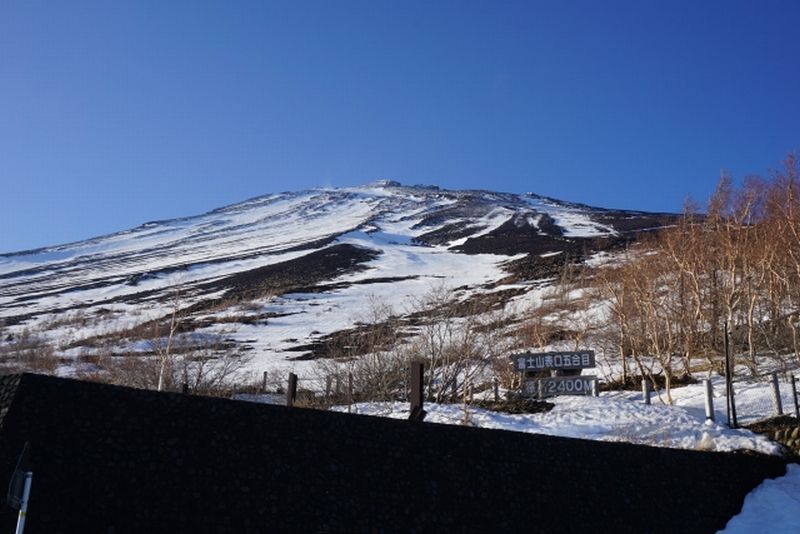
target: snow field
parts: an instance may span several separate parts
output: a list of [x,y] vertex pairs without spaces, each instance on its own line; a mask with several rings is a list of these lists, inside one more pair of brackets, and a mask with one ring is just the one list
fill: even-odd
[[[646,405],[639,400],[619,398],[603,392],[600,397],[563,396],[547,399],[556,406],[548,413],[528,414],[509,414],[468,406],[466,410],[468,423],[477,427],[603,441],[616,441],[674,448],[713,451],[751,450],[766,454],[778,454],[780,450],[776,444],[762,436],[743,429],[729,429],[724,424],[707,422],[693,410],[688,410],[682,407],[655,404]],[[463,424],[465,417],[464,405],[426,404],[427,422],[450,424]],[[359,403],[352,408],[357,413],[403,419],[408,417],[409,403]],[[336,410],[347,409],[339,406]]]

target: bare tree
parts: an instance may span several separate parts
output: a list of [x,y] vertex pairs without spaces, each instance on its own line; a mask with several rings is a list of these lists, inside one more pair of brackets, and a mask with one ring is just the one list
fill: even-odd
[[179,286],[174,289],[171,301],[171,309],[167,337],[165,340],[160,330],[160,325],[158,321],[154,322],[154,336],[152,342],[152,346],[154,351],[157,355],[159,362],[157,386],[158,391],[164,390],[166,376],[171,373],[173,354],[172,355],[173,343],[180,321],[181,288]]
[[782,170],[766,181],[756,177],[748,177],[741,187],[736,187],[729,176],[723,175],[704,216],[696,216],[696,209],[689,205],[675,227],[661,231],[655,239],[641,241],[635,254],[630,254],[617,265],[601,267],[595,277],[599,295],[607,301],[609,313],[607,326],[621,355],[630,352],[642,373],[646,374],[645,360],[657,361],[668,383],[678,361],[686,374],[691,374],[694,359],[703,355],[712,368],[718,368],[723,350],[722,331],[727,323],[735,355],[754,375],[758,373],[759,356],[768,352],[783,366],[783,354],[789,347],[799,364],[797,318],[800,313],[800,263],[800,188],[797,181],[797,164],[791,156]]

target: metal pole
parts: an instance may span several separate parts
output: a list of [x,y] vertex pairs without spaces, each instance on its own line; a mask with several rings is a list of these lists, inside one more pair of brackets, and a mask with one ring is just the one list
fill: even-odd
[[31,487],[32,481],[32,472],[25,472],[25,478],[22,499],[21,498],[17,524],[15,534],[22,534],[24,530]]
[[650,396],[650,385],[647,379],[642,379],[641,386],[642,384],[642,396],[643,402],[647,405],[651,405]]
[[726,346],[725,363],[725,386],[726,408],[726,420],[729,427],[731,427],[731,405],[730,394],[732,389],[731,385],[731,381],[729,369],[729,364],[727,356],[727,348]]
[[733,383],[733,362],[731,356],[729,337],[729,324],[726,319],[724,333],[724,344],[726,368],[727,407],[728,409],[728,426],[732,428],[737,428],[738,425],[736,413],[734,392]]
[[264,370],[263,374],[261,391],[262,393],[266,393],[267,385],[268,372]]
[[798,405],[798,401],[796,385],[796,377],[793,375],[791,375],[791,382],[792,396],[794,404],[795,416],[798,419],[800,419],[800,405]]
[[771,381],[773,401],[777,416],[782,415],[782,399],[781,399],[779,386],[777,373],[771,373]]
[[706,420],[715,421],[715,417],[713,403],[713,389],[712,384],[710,379],[705,379],[705,408]]
[[493,378],[494,392],[494,400],[495,402],[499,402],[499,382],[497,378]]

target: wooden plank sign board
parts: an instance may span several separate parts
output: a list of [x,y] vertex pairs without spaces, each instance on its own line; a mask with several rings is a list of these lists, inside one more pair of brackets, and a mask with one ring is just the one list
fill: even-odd
[[595,355],[593,350],[585,350],[584,351],[564,352],[523,353],[512,356],[517,371],[575,370],[595,367]]

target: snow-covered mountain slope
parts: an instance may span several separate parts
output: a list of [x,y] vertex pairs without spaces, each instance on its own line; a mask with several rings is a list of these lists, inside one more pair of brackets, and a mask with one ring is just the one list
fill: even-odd
[[[258,313],[228,329],[235,340],[277,357],[288,349],[353,324],[369,296],[394,305],[437,284],[476,290],[495,290],[498,282],[528,279],[531,266],[552,264],[553,254],[566,253],[575,258],[626,239],[637,232],[662,225],[671,215],[613,211],[562,202],[532,194],[520,195],[482,191],[452,191],[426,186],[407,187],[386,180],[360,187],[267,195],[193,217],[144,224],[138,228],[85,241],[0,256],[0,318],[12,332],[22,329],[45,330],[57,337],[62,347],[74,346],[82,339],[125,328],[164,316],[176,288],[180,287],[180,307],[211,325],[214,317],[242,315],[241,305],[248,302]],[[68,317],[80,317],[82,328],[67,329]]]

